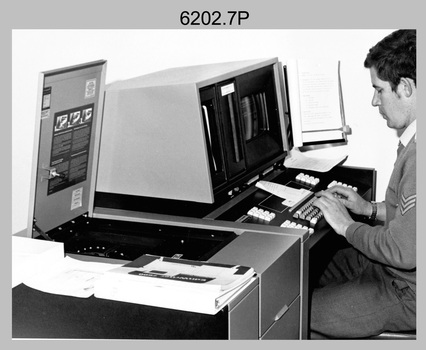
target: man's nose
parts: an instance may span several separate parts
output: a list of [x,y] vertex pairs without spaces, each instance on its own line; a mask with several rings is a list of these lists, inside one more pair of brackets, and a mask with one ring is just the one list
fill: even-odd
[[373,107],[378,106],[380,105],[380,100],[376,91],[373,96],[372,103],[371,101]]

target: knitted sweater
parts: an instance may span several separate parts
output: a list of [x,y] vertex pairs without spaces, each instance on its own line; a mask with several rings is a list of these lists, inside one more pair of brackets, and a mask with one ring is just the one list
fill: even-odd
[[399,279],[404,280],[412,290],[416,292],[416,139],[414,135],[407,145],[397,157],[385,196],[386,212],[386,219],[383,226],[370,226],[366,224],[357,222],[349,226],[346,232],[346,238],[353,246],[371,259],[385,265],[389,271]]

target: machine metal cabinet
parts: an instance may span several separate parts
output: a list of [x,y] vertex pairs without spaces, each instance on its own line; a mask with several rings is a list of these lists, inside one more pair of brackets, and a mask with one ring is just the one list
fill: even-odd
[[[211,258],[210,261],[252,266],[259,277],[259,338],[273,336],[278,339],[299,339],[299,324],[300,311],[299,307],[300,285],[300,240],[290,243],[286,235],[270,234],[258,234],[254,232],[244,232],[236,241],[229,244]],[[276,328],[281,331],[272,331]]]

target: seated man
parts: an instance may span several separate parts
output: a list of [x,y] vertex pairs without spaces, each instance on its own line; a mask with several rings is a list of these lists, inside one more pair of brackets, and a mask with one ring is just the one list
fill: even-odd
[[[398,30],[383,39],[370,50],[364,63],[365,67],[370,69],[371,80],[374,90],[372,105],[379,107],[379,112],[387,122],[387,126],[401,132],[400,145],[392,174],[388,185],[384,203],[368,203],[352,190],[341,186],[336,186],[318,193],[314,205],[321,209],[325,218],[337,234],[345,237],[350,247],[338,251],[319,279],[319,287],[313,290],[311,308],[311,339],[320,334],[328,338],[359,338],[372,336],[387,331],[404,331],[416,329],[416,91],[416,30]],[[373,221],[382,221],[371,226],[360,222],[355,222],[347,211],[368,217]]]

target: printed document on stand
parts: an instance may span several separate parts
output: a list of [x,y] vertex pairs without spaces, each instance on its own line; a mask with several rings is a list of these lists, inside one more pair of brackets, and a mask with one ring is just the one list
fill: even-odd
[[343,102],[340,72],[340,61],[332,59],[317,59],[313,60],[305,59],[299,60],[288,60],[287,67],[292,125],[293,142],[295,147],[300,147],[312,143],[341,140],[346,139],[345,134],[350,132],[350,128],[346,125]]

